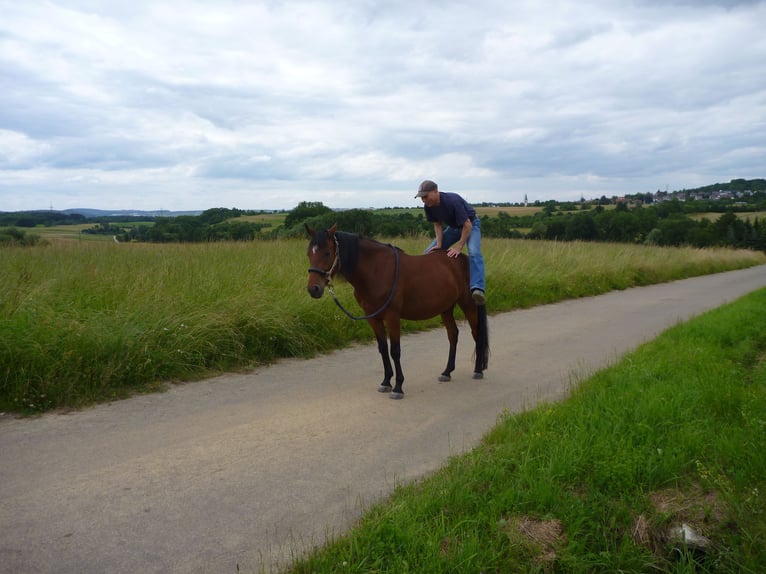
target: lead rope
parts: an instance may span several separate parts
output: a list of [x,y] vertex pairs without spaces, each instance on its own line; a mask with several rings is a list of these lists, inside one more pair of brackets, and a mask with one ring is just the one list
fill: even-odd
[[[337,298],[335,294],[332,282],[332,277],[328,273],[327,280],[327,287],[339,309],[345,313],[351,320],[364,320],[376,317],[378,315],[384,311],[390,304],[393,298],[398,283],[399,267],[399,255],[398,251],[393,245],[389,245],[394,252],[395,260],[395,274],[392,288],[387,299],[381,308],[374,312],[363,316],[355,316],[345,309]],[[336,253],[336,263],[339,258],[339,244],[336,238],[336,247],[338,250]]]

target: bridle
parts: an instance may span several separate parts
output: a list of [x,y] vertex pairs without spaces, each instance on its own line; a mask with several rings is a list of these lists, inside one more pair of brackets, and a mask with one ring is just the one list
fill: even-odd
[[326,286],[337,306],[352,320],[365,320],[375,317],[387,309],[393,298],[398,283],[399,271],[399,254],[397,248],[389,244],[394,253],[395,261],[395,273],[392,288],[385,303],[376,312],[362,316],[355,316],[345,309],[335,295],[332,279],[336,271],[336,267],[340,268],[340,243],[336,234],[334,238],[335,246],[335,257],[330,269],[326,271],[316,267],[308,267],[308,273],[316,273],[320,275],[324,278]]
[[335,271],[336,266],[338,266],[340,261],[340,246],[336,236],[334,240],[335,244],[335,257],[330,269],[326,271],[322,269],[315,267],[309,267],[308,270],[309,273],[316,273],[322,276],[325,280],[326,285],[331,286],[332,277]]

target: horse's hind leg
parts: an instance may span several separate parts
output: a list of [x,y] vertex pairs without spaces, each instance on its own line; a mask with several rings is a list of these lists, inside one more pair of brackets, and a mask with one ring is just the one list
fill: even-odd
[[471,331],[475,342],[475,353],[474,351],[475,364],[473,376],[474,380],[483,378],[483,371],[488,367],[489,349],[489,342],[486,307],[484,306],[463,307],[463,311],[471,327]]
[[398,318],[387,320],[387,325],[389,334],[391,350],[391,357],[393,361],[396,376],[395,381],[395,385],[390,396],[391,399],[401,399],[405,396],[402,387],[404,379],[403,371],[401,367],[400,323]]
[[447,332],[449,343],[449,352],[447,365],[444,371],[439,377],[439,381],[444,382],[451,380],[451,374],[455,368],[455,362],[459,331],[453,313],[454,308],[441,314],[442,321]]

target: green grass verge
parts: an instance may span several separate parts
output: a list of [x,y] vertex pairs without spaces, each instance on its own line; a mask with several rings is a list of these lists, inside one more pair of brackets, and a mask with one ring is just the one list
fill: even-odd
[[[624,358],[620,363],[574,386],[568,399],[517,414],[506,413],[472,452],[452,458],[444,469],[421,481],[398,487],[390,499],[369,509],[351,532],[294,564],[290,573],[337,572],[364,573],[455,572],[487,573],[536,572],[766,572],[766,379],[766,289],[671,329]],[[674,541],[667,532],[682,523],[710,540],[704,552]]]
[[[61,407],[77,407],[163,388],[167,382],[191,380],[226,371],[246,369],[284,357],[305,357],[373,338],[367,323],[347,320],[328,296],[317,302],[306,294],[307,271],[306,241],[292,241],[163,245],[84,241],[60,242],[45,246],[4,248],[0,262],[0,411],[33,413]],[[488,307],[491,313],[630,287],[766,263],[766,254],[750,251],[677,249],[620,245],[501,240],[485,240],[483,249],[487,265]],[[336,291],[346,307],[358,313],[349,284],[339,283]],[[421,253],[428,240],[415,238],[395,242],[410,253]],[[430,321],[404,323],[405,332],[440,326],[438,317]]]

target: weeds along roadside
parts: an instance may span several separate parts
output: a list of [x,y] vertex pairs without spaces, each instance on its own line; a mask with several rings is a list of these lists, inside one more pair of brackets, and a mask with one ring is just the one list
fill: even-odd
[[[398,487],[388,501],[369,508],[351,532],[296,562],[289,572],[694,572],[763,572],[766,565],[766,519],[766,320],[766,295],[766,288],[673,328],[624,357],[618,364],[574,385],[569,398],[556,403],[541,404],[526,412],[503,415],[475,450],[452,458],[443,469],[417,483]],[[681,525],[708,540],[704,550],[682,542],[671,534]]]
[[[316,302],[307,296],[305,242],[297,241],[196,244],[117,244],[110,242],[79,242],[4,249],[0,263],[0,287],[5,296],[0,301],[0,411],[31,413],[59,407],[75,407],[161,389],[167,382],[192,380],[226,371],[245,369],[283,357],[306,357],[373,337],[366,323],[347,321],[328,297]],[[766,263],[766,255],[751,251],[674,249],[625,245],[495,240],[485,240],[483,249],[487,263],[487,279],[492,291],[492,313],[629,287]],[[409,239],[396,242],[409,253],[422,252],[424,240]],[[338,283],[337,296],[354,308],[350,286]],[[436,320],[404,324],[405,332],[439,326]]]

